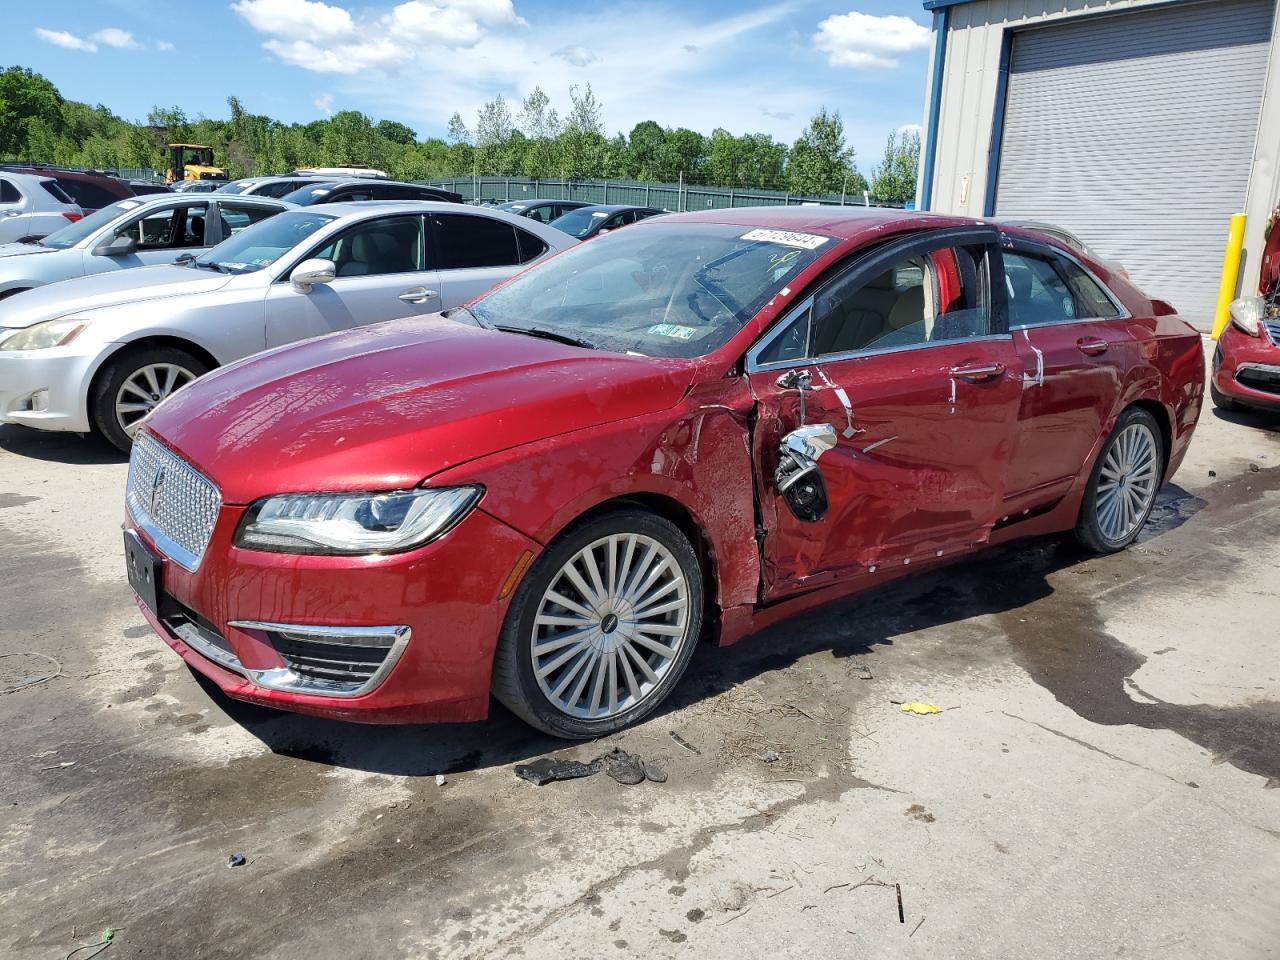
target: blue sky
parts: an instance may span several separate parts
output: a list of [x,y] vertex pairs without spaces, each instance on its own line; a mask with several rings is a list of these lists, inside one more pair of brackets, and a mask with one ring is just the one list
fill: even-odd
[[707,132],[720,125],[735,133],[764,132],[790,143],[820,106],[839,110],[864,172],[879,157],[888,131],[922,121],[929,19],[918,0],[786,0],[782,2],[634,0],[608,4],[577,4],[538,0],[219,0],[208,5],[152,0],[65,0],[61,4],[7,4],[0,63],[26,65],[49,77],[68,98],[103,103],[121,116],[138,120],[154,105],[181,105],[190,115],[227,116],[226,97],[235,94],[249,109],[287,121],[308,121],[345,108],[404,122],[423,136],[441,134],[455,109],[471,124],[481,103],[499,93],[516,105],[537,83],[564,112],[570,85],[590,83],[602,104],[609,133],[648,119]]

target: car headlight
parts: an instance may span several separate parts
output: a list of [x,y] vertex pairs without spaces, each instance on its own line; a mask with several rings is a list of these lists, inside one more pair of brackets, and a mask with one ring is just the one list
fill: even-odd
[[1251,336],[1258,336],[1260,322],[1266,310],[1266,304],[1262,297],[1251,296],[1237,299],[1230,304],[1229,311],[1232,322],[1241,330]]
[[484,489],[478,486],[436,487],[378,493],[322,493],[273,496],[256,502],[247,513],[234,539],[238,547],[275,552],[347,555],[398,552],[417,547],[443,536],[467,515],[480,498]]
[[58,319],[38,323],[26,328],[18,329],[0,341],[0,350],[9,351],[20,351],[35,350],[66,345],[75,339],[87,326],[89,321],[85,319]]

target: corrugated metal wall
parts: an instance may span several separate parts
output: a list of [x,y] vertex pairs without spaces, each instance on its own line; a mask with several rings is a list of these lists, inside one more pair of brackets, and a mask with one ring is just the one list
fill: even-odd
[[1014,36],[995,208],[997,217],[1044,219],[1074,231],[1100,255],[1123,264],[1146,291],[1172,302],[1184,316],[1203,326],[1211,321],[1222,255],[1222,227],[1227,217],[1244,207],[1265,80],[1272,24],[1272,0],[1215,0],[1026,30]]
[[[979,216],[983,215],[1002,47],[1005,34],[1051,25],[1112,19],[1109,15],[1197,6],[1227,11],[1230,0],[979,0],[950,7],[936,146],[931,209],[946,213]],[[1280,196],[1280,24],[1272,24],[1270,40],[1272,54],[1266,68],[1261,112],[1244,210],[1250,214],[1245,241],[1245,259],[1240,284],[1241,292],[1255,292],[1267,218]],[[1219,266],[1230,215],[1243,208],[1221,210],[1218,222],[1207,232],[1216,246]],[[1189,181],[1183,201],[1191,200],[1196,187]],[[1230,19],[1225,11],[1220,18],[1225,27]]]

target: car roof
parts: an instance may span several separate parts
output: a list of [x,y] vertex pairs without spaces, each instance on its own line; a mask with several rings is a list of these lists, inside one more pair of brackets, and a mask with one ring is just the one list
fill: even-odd
[[374,185],[379,187],[392,186],[403,186],[443,192],[448,192],[444,188],[410,182],[370,177],[353,177],[349,178],[318,180],[317,183],[323,183],[335,188],[350,186],[358,186],[367,187]]
[[720,223],[746,227],[767,228],[791,231],[810,231],[845,240],[859,239],[892,224],[896,229],[933,228],[980,224],[999,226],[980,219],[950,216],[891,208],[826,205],[727,208],[665,215],[660,223],[689,222]]
[[584,201],[561,199],[539,198],[537,199],[522,199],[505,201],[497,205],[502,207],[509,206],[521,206],[525,207],[542,204],[573,204],[577,206],[589,206],[592,205]]
[[21,182],[25,182],[36,183],[54,181],[56,182],[54,177],[45,173],[30,172],[23,170],[15,170],[7,168],[0,168],[0,175],[16,178]]
[[611,213],[630,210],[660,210],[660,208],[650,207],[642,205],[630,204],[590,204],[583,207],[579,207],[576,212],[580,212],[584,210]]
[[299,211],[307,211],[322,207],[330,214],[338,216],[369,215],[401,212],[406,214],[429,212],[457,213],[471,211],[479,215],[499,215],[512,216],[505,211],[498,211],[491,208],[478,208],[446,201],[404,200],[372,200],[368,201],[344,201],[306,206],[296,206]]

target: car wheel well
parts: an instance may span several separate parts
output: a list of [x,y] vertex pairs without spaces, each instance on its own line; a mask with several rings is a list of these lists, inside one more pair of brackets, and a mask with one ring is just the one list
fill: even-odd
[[1129,407],[1143,410],[1151,415],[1155,421],[1160,431],[1162,446],[1163,467],[1167,469],[1171,454],[1172,438],[1172,428],[1167,410],[1162,404],[1155,400],[1146,399],[1134,401]]
[[111,363],[129,354],[155,348],[172,348],[186,352],[202,362],[211,370],[221,366],[218,360],[206,350],[193,342],[178,337],[164,336],[152,336],[129,342],[105,358],[99,366],[90,384],[88,396],[93,397],[100,380]]
[[703,627],[704,638],[714,641],[719,629],[718,579],[715,561],[709,537],[691,512],[677,499],[658,493],[639,492],[621,496],[599,503],[574,519],[565,530],[614,510],[630,507],[636,507],[664,518],[681,530],[689,540],[697,556],[703,579],[704,610]]

